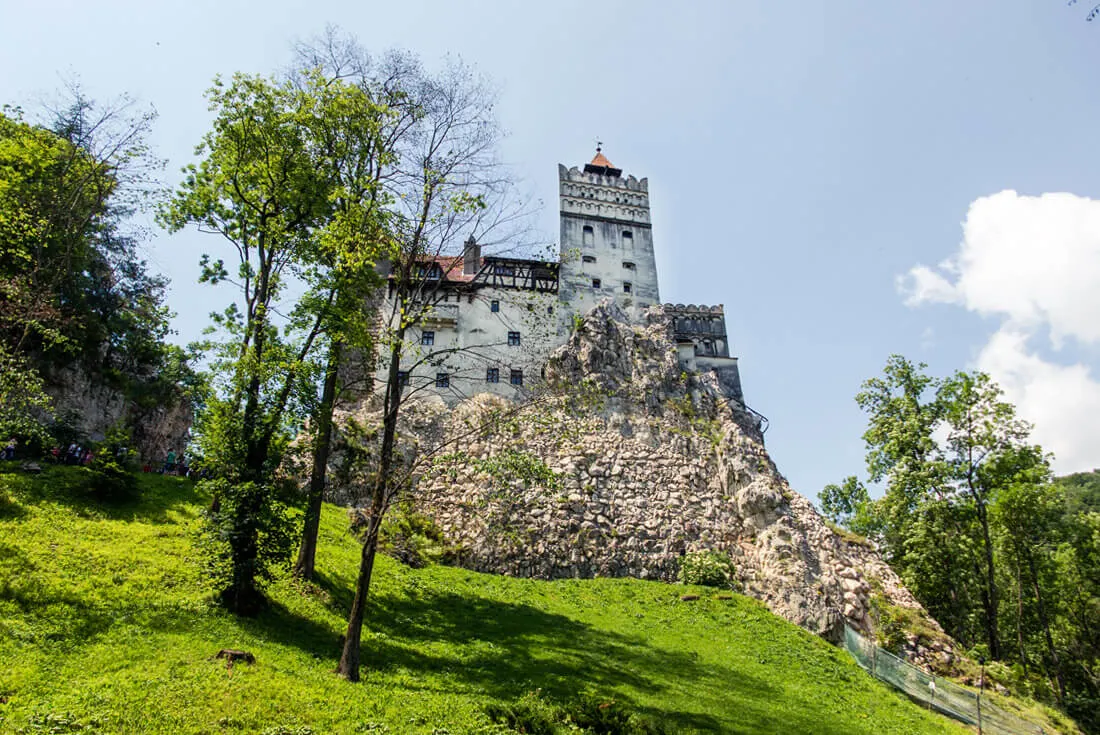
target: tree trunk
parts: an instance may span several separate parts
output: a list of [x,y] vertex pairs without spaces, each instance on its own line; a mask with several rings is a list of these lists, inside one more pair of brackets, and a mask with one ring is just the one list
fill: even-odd
[[1057,687],[1059,704],[1063,704],[1065,697],[1065,686],[1058,655],[1054,646],[1036,569],[1033,555],[1028,551],[1026,556],[1030,573],[1032,578],[1033,590],[1036,596],[1037,608],[1046,643],[1054,671]]
[[1022,575],[1021,566],[1019,562],[1019,550],[1017,549],[1016,573],[1017,581],[1017,641],[1019,652],[1021,662],[1025,676],[1028,674],[1029,665],[1023,638],[1024,615],[1022,597]]
[[383,417],[383,436],[379,461],[379,470],[373,493],[367,536],[364,542],[355,596],[350,614],[343,650],[337,672],[349,681],[359,681],[361,633],[365,614],[365,606],[371,580],[378,539],[378,532],[386,506],[395,442],[398,413],[400,405],[402,388],[399,378],[399,373],[405,329],[399,328],[394,336],[391,350]]
[[987,510],[983,500],[977,491],[972,489],[976,504],[977,513],[983,536],[985,571],[985,588],[982,593],[982,601],[984,612],[989,653],[991,660],[1001,660],[1001,655],[997,615],[998,611],[998,593],[996,583],[992,541],[990,535]]
[[293,572],[294,576],[304,580],[313,580],[317,542],[327,469],[331,446],[332,424],[339,365],[342,351],[338,342],[330,346],[329,357],[317,420],[317,431],[313,451],[313,460],[302,539]]

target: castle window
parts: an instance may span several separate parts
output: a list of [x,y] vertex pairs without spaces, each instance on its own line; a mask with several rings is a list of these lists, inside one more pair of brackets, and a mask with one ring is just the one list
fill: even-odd
[[520,333],[519,331],[508,331],[508,346],[518,346],[521,344]]
[[623,292],[628,294],[632,292],[632,286],[631,282],[627,281],[623,283]]
[[529,304],[531,303],[527,304],[527,309],[529,312],[533,312],[534,310],[534,304]]
[[449,374],[444,372],[436,374],[436,382],[435,384],[437,388],[449,388]]
[[434,331],[426,330],[422,332],[420,341],[421,345],[430,346],[434,346]]
[[497,300],[492,300],[490,306],[491,312],[495,313],[500,311],[500,302]]
[[499,373],[499,368],[492,367],[494,368],[487,368],[486,377],[486,383],[499,383],[500,378]]
[[398,383],[399,387],[403,388],[408,386],[410,378],[409,371],[404,370],[400,370],[398,373]]
[[594,229],[590,226],[587,225],[583,227],[582,236],[582,241],[584,246],[590,247],[594,245]]
[[592,279],[592,287],[597,290],[601,288],[601,280],[597,278],[596,279]]
[[633,249],[633,236],[631,231],[626,230],[622,232],[622,245],[624,249]]
[[582,262],[587,263],[594,263],[597,261],[595,256],[584,255],[586,256],[582,256]]
[[515,275],[515,271],[514,266],[502,264],[496,264],[493,271],[495,275],[506,275],[511,276]]
[[621,266],[626,270],[636,270],[636,266],[634,262],[624,261]]
[[437,280],[443,277],[442,269],[439,264],[433,264],[429,266],[420,265],[419,269],[419,276],[422,278]]
[[550,315],[554,314],[553,313],[553,306],[548,306],[547,309],[547,313]]
[[522,369],[512,369],[510,372],[510,383],[513,385],[523,385],[523,373]]

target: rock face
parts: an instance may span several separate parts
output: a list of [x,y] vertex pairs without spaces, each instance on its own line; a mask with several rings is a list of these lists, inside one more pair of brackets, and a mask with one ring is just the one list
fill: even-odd
[[[718,549],[734,558],[742,589],[785,618],[835,642],[842,635],[844,622],[869,633],[872,594],[893,605],[918,609],[919,605],[869,543],[846,540],[829,528],[808,500],[792,491],[767,454],[756,416],[723,392],[715,374],[686,375],[679,367],[669,319],[659,307],[650,308],[643,324],[631,324],[618,308],[604,304],[591,311],[546,366],[547,391],[520,409],[496,397],[476,396],[447,411],[438,399],[409,403],[405,409],[406,458],[416,455],[417,447],[445,446],[416,474],[411,496],[418,509],[435,519],[448,538],[462,548],[461,563],[476,570],[539,578],[622,576],[673,581],[685,552]],[[370,402],[351,413],[363,425],[373,424]],[[342,501],[355,500],[346,488]]]
[[161,462],[169,450],[180,451],[186,446],[193,417],[190,404],[180,397],[160,405],[142,406],[128,399],[123,392],[77,369],[68,368],[51,375],[47,390],[53,399],[55,416],[69,423],[81,434],[94,441],[102,441],[111,427],[122,424],[131,427],[134,447],[145,461]]

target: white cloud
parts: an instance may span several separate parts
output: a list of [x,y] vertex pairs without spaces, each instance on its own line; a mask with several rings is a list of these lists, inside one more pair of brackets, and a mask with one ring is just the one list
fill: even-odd
[[1100,202],[1064,192],[1023,197],[1011,190],[975,200],[969,208],[958,253],[934,269],[920,264],[898,279],[898,286],[908,306],[930,303],[958,304],[981,315],[1002,317],[1002,323],[979,354],[976,367],[987,372],[1004,387],[1006,396],[1017,405],[1021,416],[1035,423],[1034,439],[1056,454],[1056,470],[1065,473],[1100,466],[1100,384],[1085,363],[1062,365],[1041,357],[1032,347],[1044,329],[1049,330],[1051,346],[1059,351],[1067,339],[1083,345],[1100,345]]
[[1046,361],[1028,350],[1028,334],[1009,327],[1001,327],[980,352],[976,367],[994,377],[1005,391],[1006,396],[1017,406],[1020,415],[1035,424],[1033,439],[1056,456],[1055,467],[1058,472],[1064,473],[1088,470],[1100,466],[1100,387],[1084,364],[1061,365]]

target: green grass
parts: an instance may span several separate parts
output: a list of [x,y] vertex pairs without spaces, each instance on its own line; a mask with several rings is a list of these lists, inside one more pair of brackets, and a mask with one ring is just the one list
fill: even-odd
[[[625,579],[544,582],[487,575],[439,566],[415,571],[384,558],[378,563],[364,640],[364,681],[352,685],[333,675],[357,566],[358,546],[348,534],[343,510],[325,507],[318,558],[322,577],[318,586],[300,587],[285,579],[271,586],[272,607],[256,619],[237,619],[214,606],[199,574],[192,537],[205,499],[185,480],[143,475],[140,503],[108,508],[74,498],[70,471],[58,467],[37,478],[0,472],[0,702],[0,732],[70,732],[64,724],[28,726],[45,715],[89,726],[84,733],[256,733],[307,726],[315,733],[502,733],[484,714],[486,705],[508,703],[538,689],[546,699],[566,703],[588,694],[624,703],[637,713],[656,717],[684,732],[763,733],[960,733],[965,729],[925,711],[863,673],[845,653],[778,618],[750,598],[716,599],[712,590],[689,587],[703,599],[682,603],[683,587]],[[256,654],[255,666],[239,664],[231,670],[211,657],[221,648],[241,648]]]

